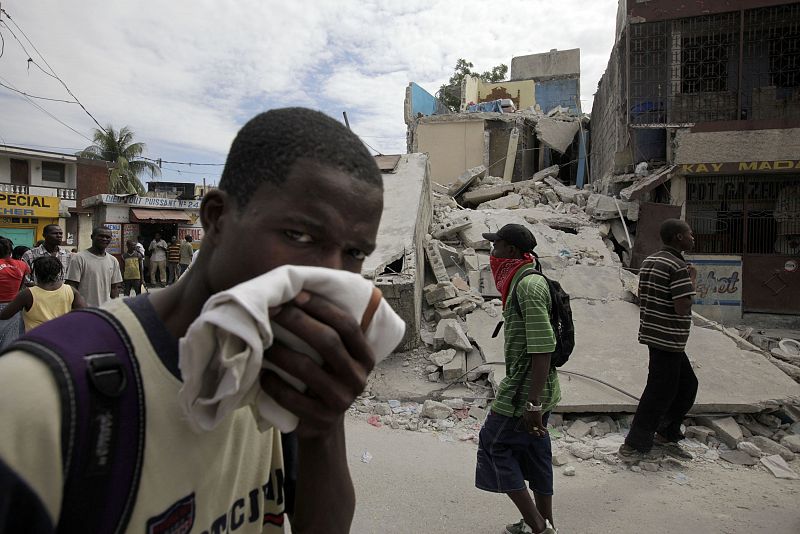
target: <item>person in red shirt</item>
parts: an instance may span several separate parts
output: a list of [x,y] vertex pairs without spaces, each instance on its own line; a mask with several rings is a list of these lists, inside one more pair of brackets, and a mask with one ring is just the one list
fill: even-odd
[[[12,259],[13,244],[8,238],[0,237],[0,310],[6,307],[17,295],[23,286],[25,277],[29,274],[30,269],[25,261]],[[24,332],[21,314],[17,313],[12,318],[5,320],[0,320],[0,351],[6,347]]]

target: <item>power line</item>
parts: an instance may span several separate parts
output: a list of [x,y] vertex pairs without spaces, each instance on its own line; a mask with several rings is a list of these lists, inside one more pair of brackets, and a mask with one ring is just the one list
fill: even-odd
[[3,84],[5,83],[0,82],[0,86],[28,97],[38,99],[49,101],[57,102],[61,102],[71,104],[75,104],[75,102],[67,100],[38,96],[26,93],[9,85]]
[[168,161],[169,160],[147,158],[146,156],[141,158],[155,163],[162,164],[184,165],[193,166],[224,166],[224,163],[214,163],[192,162]]
[[[66,83],[61,79],[29,38],[22,28],[15,22],[5,9],[0,8],[0,14],[4,14],[20,32],[50,70],[52,77],[59,81],[68,93],[83,110],[94,122],[102,131],[106,132],[105,128],[98,121],[75,95]],[[22,43],[10,27],[4,21],[3,24],[12,34],[22,46]],[[32,59],[29,54],[28,61],[33,63],[47,74],[48,73]],[[22,50],[25,50],[24,45]]]
[[167,171],[176,172],[180,174],[188,174],[205,176],[209,176],[213,175],[218,176],[222,173],[218,173],[214,174],[215,173],[204,172],[188,171],[175,168],[164,167],[161,169]]

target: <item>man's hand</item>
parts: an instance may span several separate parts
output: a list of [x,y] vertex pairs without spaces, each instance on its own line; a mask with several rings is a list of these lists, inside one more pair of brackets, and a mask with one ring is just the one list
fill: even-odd
[[538,437],[544,436],[548,434],[546,427],[542,421],[542,413],[539,411],[526,411],[523,414],[523,420],[526,430],[531,434]]
[[265,354],[266,359],[306,384],[309,389],[302,394],[274,373],[266,372],[261,375],[261,385],[278,403],[298,416],[300,420],[297,432],[299,438],[323,437],[341,424],[343,414],[364,390],[368,376],[376,362],[357,320],[323,297],[302,292],[295,300],[282,306],[273,312],[272,320],[310,345],[323,358],[323,365],[318,365],[309,356],[292,350],[277,341]]
[[697,270],[696,268],[693,264],[689,263],[687,263],[687,270],[691,280],[694,284],[696,281],[697,274]]

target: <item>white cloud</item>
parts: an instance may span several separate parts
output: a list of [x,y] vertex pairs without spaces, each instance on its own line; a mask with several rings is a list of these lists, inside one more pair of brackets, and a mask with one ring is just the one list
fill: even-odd
[[[403,100],[406,83],[415,81],[433,93],[450,75],[457,58],[465,57],[481,71],[523,54],[578,47],[582,49],[582,98],[588,106],[613,44],[616,0],[509,1],[497,8],[475,0],[431,2],[413,1],[354,0],[305,2],[184,0],[169,2],[146,0],[129,3],[83,0],[78,10],[75,3],[56,0],[20,1],[3,2],[4,7],[93,114],[104,124],[130,125],[149,146],[151,156],[221,162],[238,127],[257,111],[288,105],[303,105],[324,110],[338,118],[347,109],[353,128],[373,146],[385,152],[405,151]],[[88,142],[0,87],[0,136],[9,142],[81,149]],[[0,77],[29,93],[68,99],[62,86],[33,67],[28,72],[25,55],[6,28],[0,25],[6,49],[0,60]],[[38,103],[86,135],[94,125],[76,105],[47,102]]]

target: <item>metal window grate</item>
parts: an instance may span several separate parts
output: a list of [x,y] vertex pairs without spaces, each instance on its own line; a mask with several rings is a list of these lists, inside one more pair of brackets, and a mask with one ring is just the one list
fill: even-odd
[[800,254],[800,176],[750,175],[735,176],[689,177],[687,183],[686,221],[692,226],[695,235],[697,252],[715,254]]
[[742,99],[742,119],[751,119],[800,118],[800,3],[785,5],[746,11],[744,21]]

